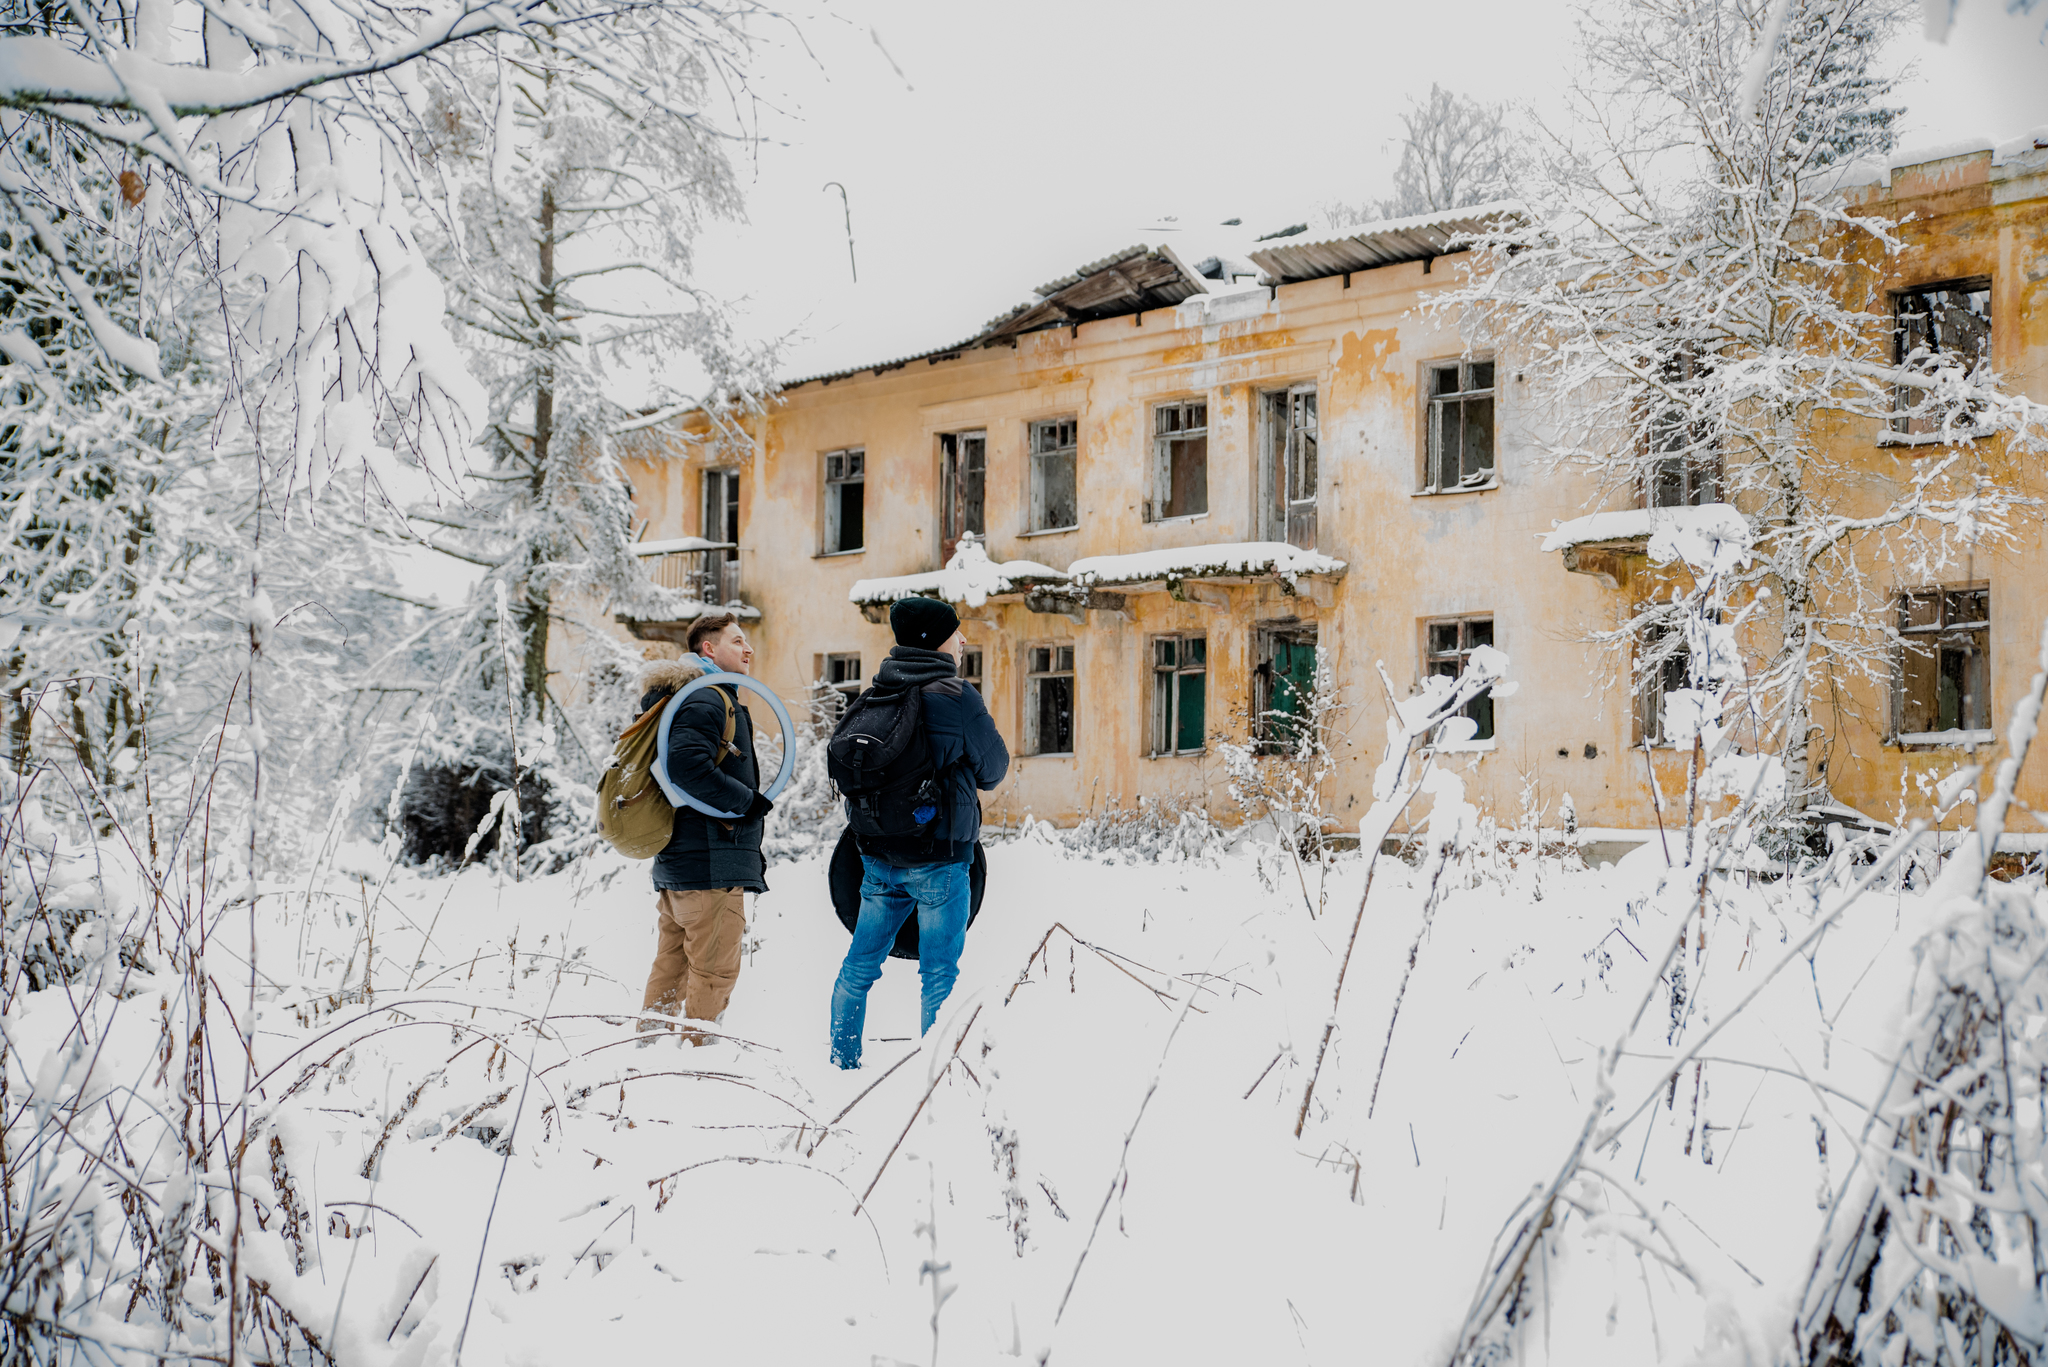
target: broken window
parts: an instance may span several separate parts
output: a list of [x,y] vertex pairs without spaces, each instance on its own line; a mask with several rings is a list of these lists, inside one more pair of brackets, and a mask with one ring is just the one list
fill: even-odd
[[1637,725],[1640,742],[1655,745],[1670,744],[1664,725],[1664,700],[1669,693],[1689,687],[1691,658],[1684,631],[1670,625],[1653,624],[1644,632],[1637,653],[1638,698]]
[[1208,511],[1206,476],[1207,472],[1207,405],[1204,400],[1160,405],[1155,410],[1155,440],[1152,497],[1146,500],[1146,520],[1162,520],[1204,514]]
[[727,549],[707,553],[703,574],[704,584],[699,596],[703,602],[721,604],[737,601],[739,594],[739,493],[740,475],[736,469],[705,470],[703,478],[702,536],[708,540],[727,543]]
[[979,648],[971,647],[963,650],[957,675],[980,695],[985,696],[983,658],[983,651]]
[[1902,593],[1899,606],[1899,667],[1897,675],[1897,740],[1901,743],[1955,741],[1964,738],[1957,733],[1982,733],[1981,740],[1991,740],[1989,623],[1990,597],[1988,586],[1932,588]]
[[829,716],[836,719],[851,700],[859,694],[862,684],[861,656],[857,653],[829,653],[814,657],[814,673]]
[[1048,531],[1068,529],[1078,525],[1076,458],[1077,454],[1077,423],[1073,417],[1033,422],[1029,427],[1030,490],[1029,531]]
[[1427,457],[1423,488],[1425,492],[1447,492],[1489,486],[1495,476],[1494,391],[1494,363],[1490,360],[1445,362],[1428,367]]
[[828,453],[824,458],[825,498],[823,545],[825,554],[836,554],[864,549],[864,450],[856,448]]
[[[1922,286],[1893,295],[1895,359],[1899,367],[1930,374],[1941,369],[1959,368],[1967,375],[1991,360],[1991,280],[1979,278]],[[1895,388],[1893,431],[1910,435],[1940,433],[1946,424],[1972,430],[1976,425],[1973,413],[1938,404],[1924,388],[1901,385]]]
[[1285,625],[1260,628],[1256,642],[1257,661],[1253,673],[1254,738],[1262,753],[1281,753],[1293,750],[1312,721],[1317,659],[1317,628],[1313,625]]
[[1155,757],[1199,752],[1205,747],[1206,699],[1206,637],[1201,635],[1172,635],[1153,638],[1152,663],[1151,753]]
[[1662,370],[1669,389],[1652,397],[1656,407],[1647,431],[1648,455],[1643,471],[1644,505],[1653,508],[1700,506],[1719,501],[1720,457],[1713,424],[1697,415],[1688,404],[1700,390],[1697,383],[1708,368],[1691,345],[1683,345],[1665,361]]
[[1075,700],[1074,649],[1072,645],[1048,644],[1027,647],[1026,728],[1026,753],[1036,755],[1073,754],[1075,738]]
[[[1426,641],[1425,671],[1427,675],[1456,678],[1465,671],[1471,652],[1479,647],[1494,645],[1494,624],[1491,616],[1435,620],[1425,623]],[[1495,734],[1494,702],[1489,692],[1472,699],[1459,711],[1477,724],[1472,740],[1490,740]]]
[[1261,500],[1266,510],[1263,535],[1268,540],[1283,540],[1304,549],[1314,549],[1317,530],[1318,448],[1317,394],[1313,384],[1264,394],[1264,458],[1261,471]]
[[985,516],[986,431],[940,435],[941,475],[941,562],[949,562],[963,536],[985,537]]

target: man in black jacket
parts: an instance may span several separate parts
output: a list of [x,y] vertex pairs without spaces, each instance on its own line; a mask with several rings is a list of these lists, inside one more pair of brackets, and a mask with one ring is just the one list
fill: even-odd
[[[740,813],[738,820],[724,821],[687,806],[676,809],[672,837],[653,862],[653,881],[658,897],[659,946],[645,989],[643,1011],[715,1022],[728,1004],[739,972],[745,927],[744,892],[766,892],[762,839],[764,820],[773,805],[760,792],[752,722],[735,686],[723,685],[699,690],[678,708],[670,726],[668,774],[675,786],[718,810]],[[716,673],[749,674],[754,653],[735,617],[728,613],[697,619],[688,633],[689,648]],[[667,662],[644,673],[643,713],[698,675],[691,661]],[[735,720],[730,746],[725,743],[727,711]],[[686,1041],[705,1043],[702,1033],[685,1030]],[[661,1028],[658,1023],[643,1020],[641,1029]]]
[[875,689],[922,688],[922,715],[933,765],[941,781],[938,808],[930,834],[893,838],[859,838],[864,871],[859,919],[832,993],[832,1057],[842,1069],[859,1067],[867,995],[905,919],[918,915],[922,1031],[929,1031],[956,978],[970,910],[970,862],[979,833],[981,810],[977,791],[995,788],[1007,773],[1009,754],[978,692],[958,679],[959,660],[966,647],[954,609],[939,600],[909,597],[891,607],[891,626],[897,643],[874,677]]

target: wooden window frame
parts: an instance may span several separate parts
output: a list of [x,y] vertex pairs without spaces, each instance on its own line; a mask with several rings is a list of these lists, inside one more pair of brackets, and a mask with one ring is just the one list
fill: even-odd
[[[1499,400],[1497,362],[1491,355],[1468,358],[1448,358],[1423,363],[1424,433],[1422,475],[1418,492],[1425,494],[1470,493],[1499,487]],[[1465,408],[1483,399],[1487,406],[1490,452],[1484,480],[1472,481],[1463,470],[1461,453],[1458,480],[1447,485],[1442,480],[1442,433],[1445,411],[1452,403],[1459,407],[1461,435]],[[1453,368],[1457,373],[1458,390],[1446,393],[1437,393],[1437,375]],[[1480,386],[1472,384],[1476,368],[1485,367],[1487,384]]]
[[1319,403],[1317,383],[1310,381],[1264,391],[1260,394],[1261,436],[1261,465],[1258,481],[1261,539],[1284,541],[1306,550],[1316,548],[1319,492]]
[[[1148,758],[1164,758],[1203,754],[1207,749],[1208,643],[1207,632],[1177,632],[1152,635],[1148,640]],[[1181,725],[1181,708],[1185,699],[1184,678],[1199,675],[1203,680],[1203,732],[1201,745],[1185,748],[1160,743],[1178,741]],[[1161,663],[1161,647],[1170,643],[1176,648],[1174,661]],[[1186,658],[1188,646],[1198,647],[1201,659],[1191,665]]]
[[[1072,757],[1077,753],[1079,729],[1077,650],[1074,642],[1051,640],[1026,643],[1023,650],[1025,686],[1023,690],[1024,724],[1023,728],[1024,752],[1027,756]],[[1040,690],[1046,680],[1068,680],[1068,748],[1061,750],[1042,749],[1039,718],[1041,711]],[[1050,651],[1050,668],[1038,669],[1035,651]]]
[[[1078,529],[1080,513],[1078,481],[1078,419],[1075,415],[1032,420],[1026,425],[1027,479],[1027,534],[1051,534]],[[1046,466],[1064,461],[1074,500],[1072,521],[1053,523],[1046,509]],[[1054,443],[1041,450],[1040,435],[1049,429],[1054,434]]]
[[[1423,677],[1446,673],[1454,677],[1463,672],[1465,663],[1478,647],[1496,645],[1496,618],[1493,612],[1433,616],[1421,621]],[[1468,701],[1458,714],[1473,718],[1485,734],[1476,733],[1465,746],[1480,746],[1497,740],[1499,732],[1494,700],[1489,690]],[[1456,626],[1458,630],[1457,646],[1448,652],[1436,649],[1432,634],[1434,628]],[[1484,623],[1486,640],[1468,639],[1475,633],[1470,630]],[[1446,671],[1438,666],[1453,663],[1456,668]]]
[[987,428],[972,428],[939,434],[939,537],[941,565],[950,560],[961,540],[970,535],[986,541],[987,447]]
[[[1160,401],[1150,406],[1149,438],[1151,447],[1147,496],[1143,502],[1144,522],[1155,523],[1189,520],[1209,515],[1208,481],[1209,401],[1205,396]],[[1202,442],[1202,475],[1199,496],[1201,507],[1168,512],[1175,505],[1173,475],[1174,446],[1198,439]],[[1169,429],[1165,426],[1169,414],[1179,414],[1181,422]],[[1199,415],[1199,424],[1186,421]]]
[[[820,532],[821,555],[850,555],[864,551],[871,511],[865,497],[865,447],[855,446],[825,452],[821,458],[820,466],[822,497]],[[861,544],[850,546],[836,544],[842,537],[843,494],[836,499],[834,492],[852,484],[861,484]],[[835,460],[841,461],[839,476],[833,474]]]
[[[1895,598],[1896,639],[1892,690],[1891,743],[1911,747],[1970,746],[1996,742],[1996,713],[1993,703],[1992,615],[1996,610],[1988,580],[1956,584],[1922,585],[1899,590]],[[1964,694],[1974,705],[1975,718],[1959,715],[1956,727],[1940,730],[1907,731],[1908,653],[1926,649],[1937,691],[1934,706],[1939,707],[1939,683],[1944,671],[1944,656],[1950,651],[1982,657],[1977,672],[1982,696]],[[1983,618],[1958,624],[1949,617],[1956,598],[1982,598]],[[1938,604],[1936,621],[1915,626],[1911,622],[1914,601],[1931,598]],[[1974,726],[1966,724],[1973,719],[1981,724]],[[1929,719],[1938,722],[1938,714]]]

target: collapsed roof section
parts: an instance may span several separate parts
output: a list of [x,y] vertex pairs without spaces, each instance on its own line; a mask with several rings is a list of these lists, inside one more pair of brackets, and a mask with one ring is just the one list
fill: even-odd
[[1172,307],[1210,288],[1203,276],[1185,265],[1169,246],[1137,246],[1122,250],[1039,287],[1031,299],[990,322],[979,333],[959,343],[907,357],[789,381],[782,387],[789,390],[811,382],[828,383],[867,372],[878,375],[921,361],[932,363],[955,358],[969,350],[998,345],[1014,345],[1016,338],[1026,333]]
[[1464,240],[1527,216],[1518,201],[1503,200],[1362,225],[1342,237],[1318,241],[1280,240],[1250,253],[1252,261],[1281,284],[1310,280],[1411,261],[1425,261],[1463,249]]
[[984,344],[1047,328],[1068,326],[1160,308],[1171,307],[1207,290],[1206,280],[1185,265],[1168,245],[1150,249],[1141,244],[1122,250],[1037,288],[1035,300],[1021,305],[989,323],[978,340]]

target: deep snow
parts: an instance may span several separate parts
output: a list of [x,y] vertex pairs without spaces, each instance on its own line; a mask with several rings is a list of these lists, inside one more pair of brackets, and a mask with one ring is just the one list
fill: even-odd
[[[917,1042],[915,968],[892,959],[871,1000],[866,1067],[843,1075],[826,1064],[827,996],[847,937],[828,909],[820,861],[778,865],[753,909],[746,963],[718,1045],[640,1044],[632,1028],[655,929],[645,867],[604,854],[548,878],[394,876],[366,921],[384,863],[367,846],[350,849],[316,889],[265,889],[257,1047],[281,1163],[250,1159],[247,1181],[268,1208],[290,1199],[307,1212],[303,1276],[283,1239],[256,1237],[260,1272],[348,1364],[449,1363],[468,1314],[462,1359],[475,1364],[666,1360],[804,1364],[933,1362],[931,1263],[941,1265],[938,1362],[1442,1362],[1496,1237],[1578,1133],[1599,1051],[1619,1035],[1688,899],[1654,843],[1618,867],[1595,871],[1488,847],[1451,866],[1402,1007],[1375,1113],[1365,1111],[1426,893],[1408,865],[1382,857],[1332,1049],[1301,1141],[1291,1133],[1365,868],[1355,853],[1334,866],[1325,913],[1312,919],[1286,857],[1250,844],[1161,865],[1084,856],[1042,826],[990,846],[990,892],[939,1027]],[[1614,1180],[1589,1188],[1610,1214],[1567,1219],[1517,1323],[1526,1362],[1684,1362],[1719,1339],[1757,1343],[1788,1320],[1811,1257],[1825,1191],[1848,1170],[1847,1097],[1875,1096],[1921,910],[1913,896],[1864,903],[1746,1014],[1594,1164]],[[1814,909],[1740,875],[1682,958],[1690,981],[1633,1035],[1651,1056],[1754,984]],[[141,1073],[156,1062],[154,992],[117,1015],[106,1066]],[[64,991],[37,992],[9,1032],[26,1060],[54,1044],[73,1020]],[[1655,1083],[1655,1062],[1624,1067],[1620,1115]],[[1636,1246],[1668,1240],[1701,1288]],[[228,915],[208,963],[231,964]],[[911,1116],[957,1040],[960,1058]]]

